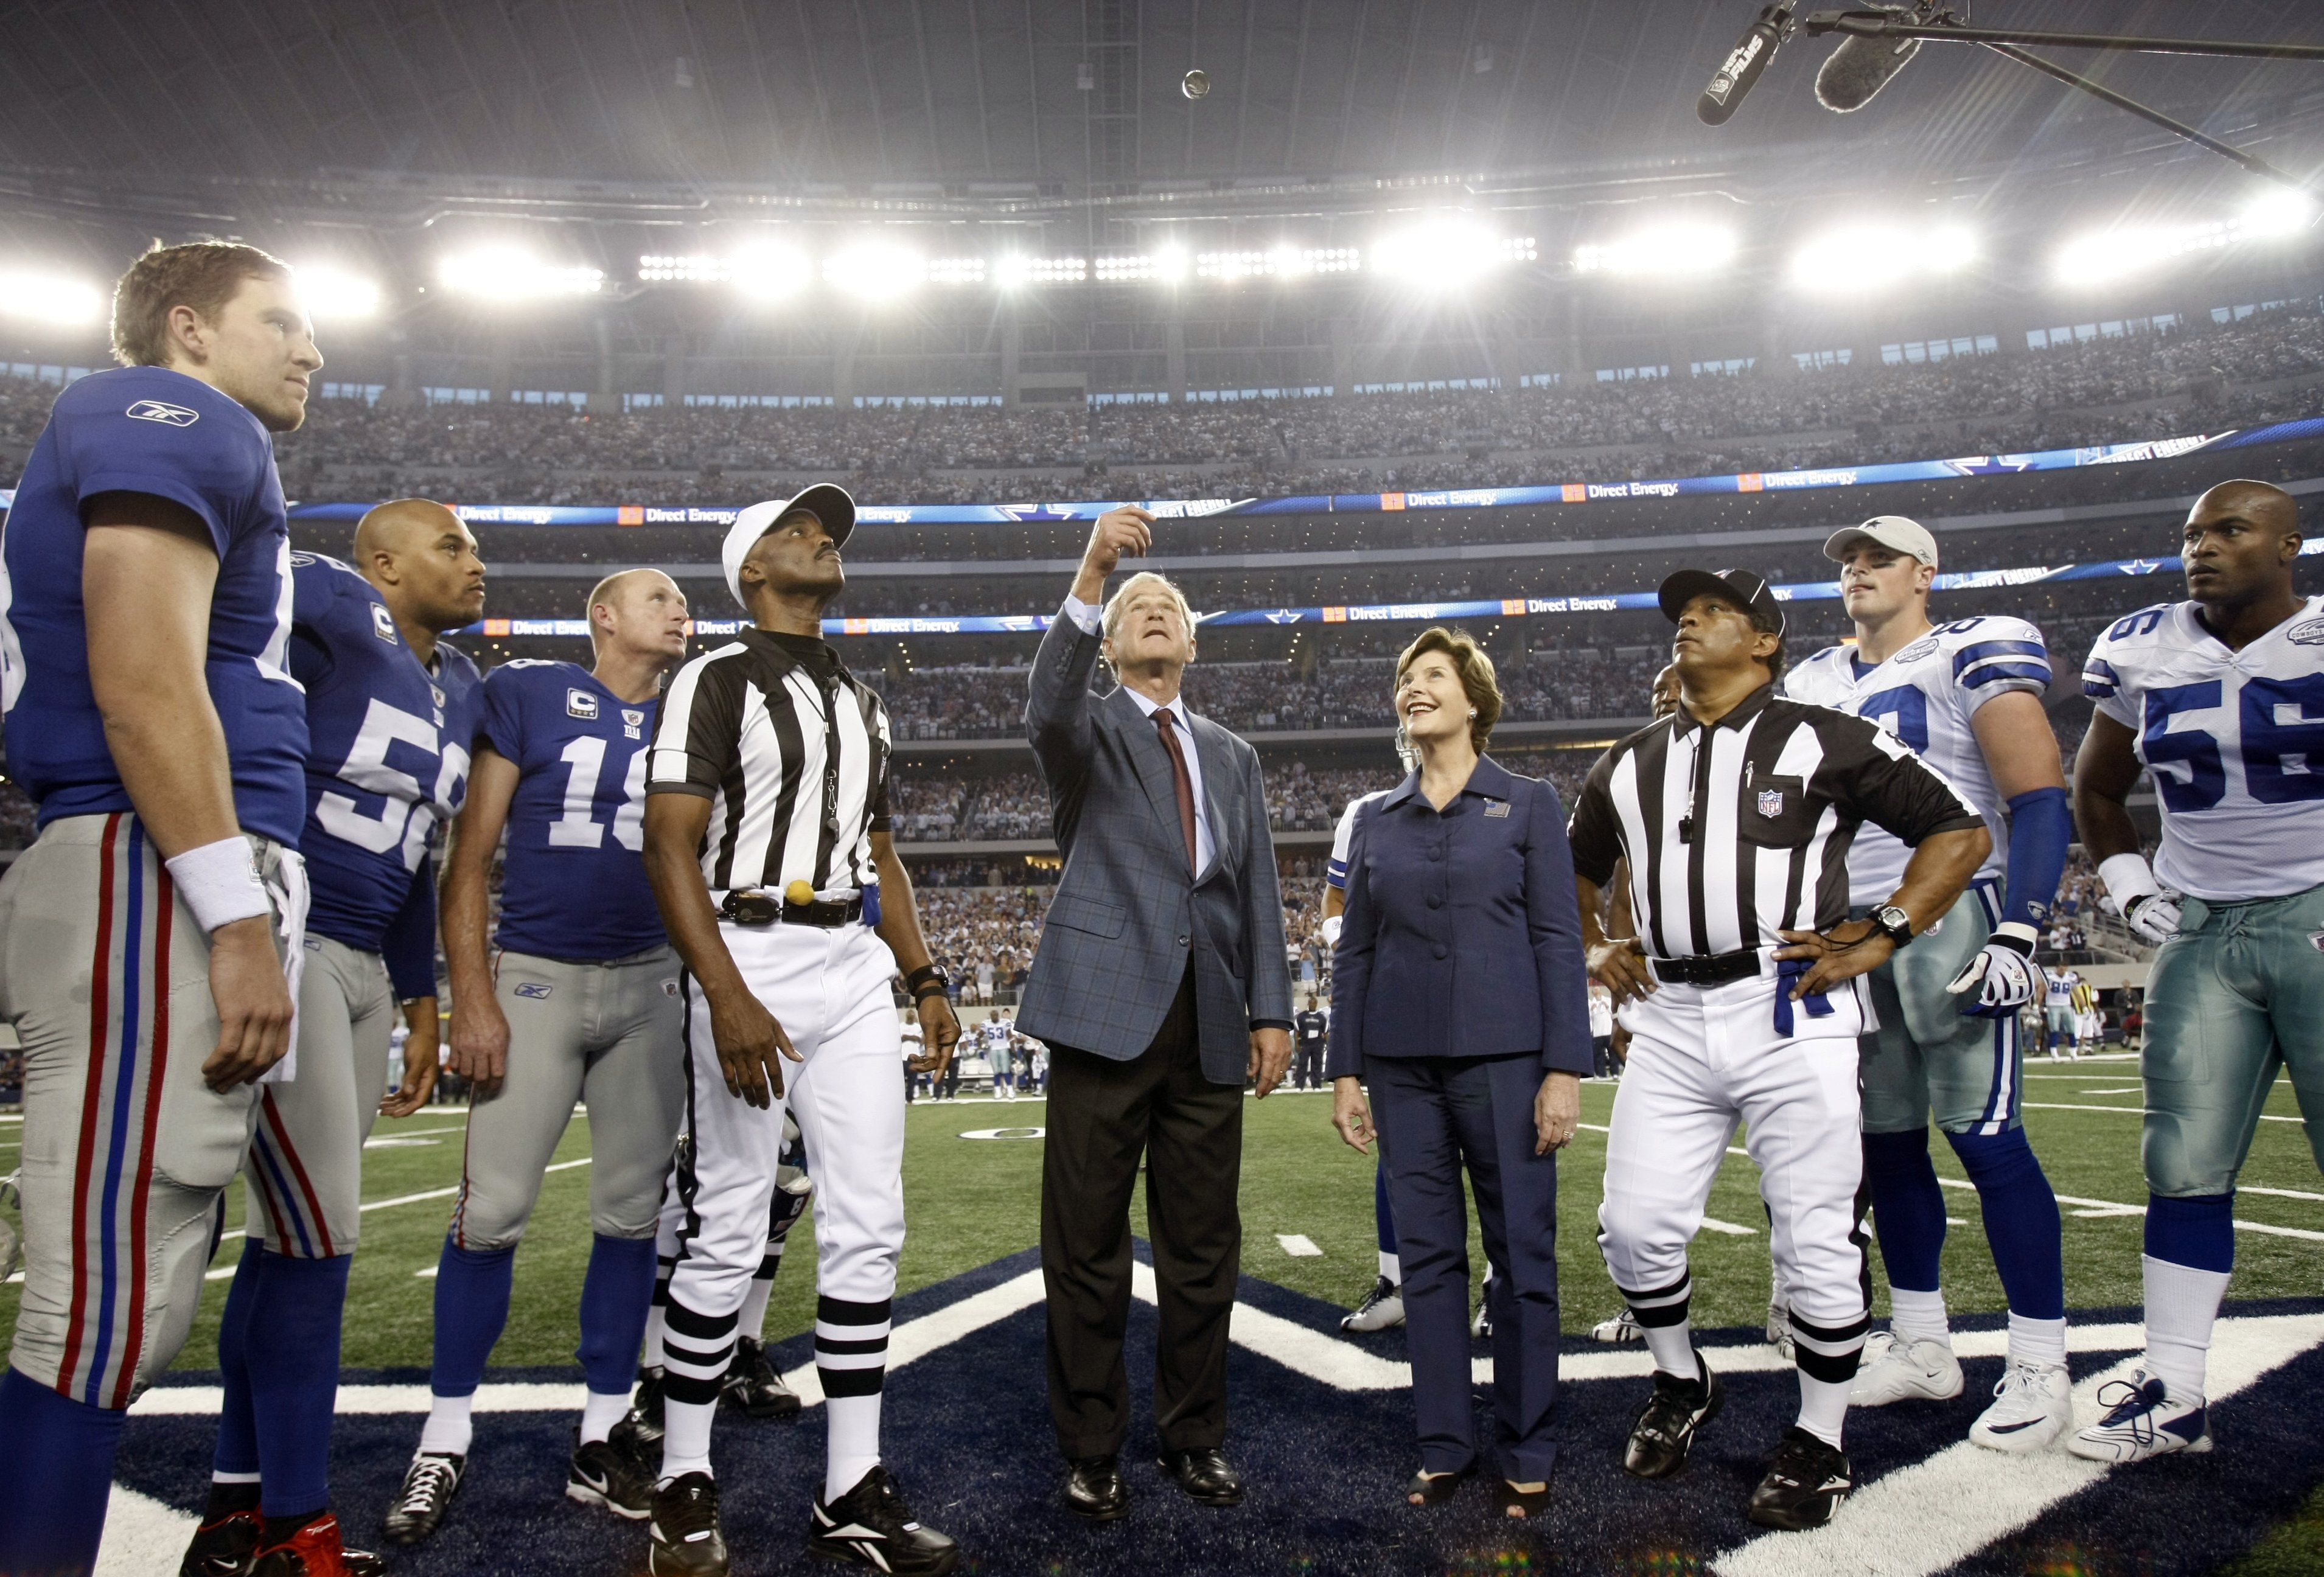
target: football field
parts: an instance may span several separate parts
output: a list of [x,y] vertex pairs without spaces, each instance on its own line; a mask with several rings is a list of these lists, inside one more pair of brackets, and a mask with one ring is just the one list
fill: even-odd
[[[1023,1422],[976,1451],[1016,1496],[1047,1494],[1053,1452],[1039,1422],[1038,1282],[1025,1279],[1038,1237],[1041,1102],[968,1099],[911,1108],[905,1175],[909,1227],[899,1292],[934,1312],[922,1355],[891,1382],[891,1425],[906,1426],[902,1401],[945,1370],[972,1411],[1006,1408]],[[1271,1475],[1261,1444],[1285,1427],[1342,1438],[1350,1462],[1408,1471],[1408,1406],[1335,1363],[1387,1369],[1402,1356],[1395,1333],[1356,1345],[1329,1335],[1329,1305],[1352,1304],[1374,1276],[1370,1168],[1330,1130],[1328,1096],[1288,1092],[1249,1107],[1242,1186],[1246,1307],[1272,1311],[1238,1319],[1239,1362],[1274,1359],[1322,1386],[1316,1396],[1276,1397],[1274,1383],[1256,1387],[1244,1465],[1257,1481]],[[358,1544],[367,1536],[420,1422],[436,1262],[463,1153],[465,1111],[440,1106],[378,1130],[366,1157],[364,1232],[351,1279],[344,1357],[350,1377],[335,1475]],[[2110,1475],[2122,1494],[2180,1499],[2190,1470],[2261,1473],[2268,1491],[2232,1507],[2210,1496],[2205,1553],[2172,1550],[2170,1522],[2140,1533],[2136,1548],[2110,1548],[2107,1486],[2044,1502],[2030,1544],[2003,1538],[1967,1563],[1901,1569],[2121,1572],[2217,1569],[2217,1555],[2259,1543],[2236,1570],[2248,1573],[2324,1571],[2324,1499],[2282,1521],[2324,1476],[2314,1452],[2266,1452],[2223,1406],[2217,1453]],[[2136,1320],[2144,1190],[2138,1162],[2140,1088],[2133,1059],[2027,1065],[2027,1125],[2061,1201],[2070,1306],[2108,1313],[2091,1326]],[[2287,1084],[2278,1084],[2241,1183],[2230,1314],[2324,1314],[2324,1194]],[[493,1361],[513,1381],[571,1384],[578,1294],[588,1252],[586,1115],[576,1113],[518,1260],[515,1307]],[[219,1252],[199,1319],[171,1382],[141,1406],[124,1448],[124,1477],[149,1491],[133,1502],[157,1539],[198,1489],[208,1434],[200,1372],[215,1368],[215,1324],[239,1243]],[[1698,1327],[1757,1327],[1765,1314],[1769,1260],[1754,1167],[1738,1152],[1721,1171],[1694,1254]],[[1615,1087],[1584,1085],[1582,1133],[1563,1160],[1560,1252],[1564,1327],[1574,1339],[1619,1306],[1592,1242],[1601,1148]],[[1946,1288],[1957,1315],[1997,1315],[2003,1304],[1969,1192],[1948,1150],[1936,1148],[1954,1223],[1946,1248]],[[1566,1462],[1600,1472],[1643,1381],[1609,1378],[1568,1387]],[[788,1367],[804,1364],[814,1302],[810,1226],[801,1223],[772,1302],[767,1333]],[[2245,1405],[2310,1419],[2324,1402],[2324,1371],[2311,1334],[2251,1381]],[[985,1568],[1069,1571],[1164,1569],[1059,1545]],[[1730,1536],[1689,1537],[1674,1525],[1664,1547],[1674,1571],[1701,1570],[1744,1532],[1732,1507]],[[1365,1570],[1357,1529],[1309,1538],[1305,1570]],[[1789,1375],[1770,1370],[1757,1379],[1771,1425],[1731,1420],[1741,1456],[1767,1443],[1740,1436],[1780,1427]],[[1531,1556],[1531,1570],[1646,1570],[1570,1547]],[[1862,1477],[1875,1484],[1884,1418],[1859,1413],[1850,1425]],[[521,1572],[623,1571],[622,1557],[561,1563],[537,1552],[503,1568]],[[1458,1540],[1425,1555],[1416,1546],[1375,1569],[1445,1570]],[[553,1458],[568,1416],[533,1403],[541,1446]],[[1389,1492],[1387,1476],[1371,1515],[1385,1528],[1412,1526]],[[2118,1336],[2075,1365],[2079,1379],[2123,1358]],[[14,1167],[22,1125],[0,1119],[0,1173]],[[1894,1442],[1902,1462],[1960,1439],[1949,1423],[1917,1447]],[[1733,1371],[1751,1368],[1749,1331],[1726,1330]],[[942,1439],[893,1440],[900,1457],[941,1455]],[[1649,1503],[1658,1490],[1616,1476],[1608,1493]],[[13,1329],[18,1291],[0,1289],[0,1337]],[[1971,1362],[1969,1413],[1995,1366]],[[1569,1345],[1568,1369],[1591,1379],[1586,1342]],[[737,1570],[788,1570],[795,1543],[775,1558]],[[773,1426],[722,1424],[721,1442]],[[412,1571],[480,1569],[408,1557]],[[603,1525],[622,1552],[636,1542],[628,1530]],[[1332,1388],[1357,1391],[1333,1417]],[[541,1515],[585,1514],[550,1500]],[[1252,1570],[1277,1563],[1253,1546]]]

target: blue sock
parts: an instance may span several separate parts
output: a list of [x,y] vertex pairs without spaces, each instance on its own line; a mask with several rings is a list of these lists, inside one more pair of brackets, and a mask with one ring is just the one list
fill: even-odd
[[8,1467],[0,1475],[0,1573],[80,1577],[94,1566],[106,1520],[116,1449],[125,1414],[72,1400],[11,1368],[0,1379],[0,1439],[7,1442]]
[[2176,1198],[2151,1194],[2144,1227],[2144,1253],[2152,1258],[2189,1268],[2225,1274],[2232,1271],[2234,1253],[2231,1193],[2216,1195]]
[[218,1339],[223,1399],[213,1466],[216,1472],[247,1476],[260,1471],[258,1440],[251,1400],[247,1343],[251,1314],[265,1256],[261,1240],[247,1238],[224,1308]]
[[1892,1286],[1922,1293],[1940,1290],[1940,1258],[1946,1234],[1944,1204],[1931,1158],[1926,1129],[1917,1129],[1907,1132],[1862,1135],[1864,1174],[1874,1212],[1883,1261]]
[[434,1299],[434,1338],[429,1389],[436,1396],[461,1397],[473,1395],[482,1381],[490,1354],[503,1330],[511,1305],[515,1248],[478,1251],[456,1246],[447,1236],[441,1252]]
[[595,1233],[580,1304],[580,1343],[576,1355],[583,1366],[588,1390],[600,1395],[628,1394],[639,1362],[648,1314],[654,1296],[657,1268],[655,1239],[620,1239]]
[[1948,1139],[1978,1191],[1985,1231],[2011,1313],[2032,1319],[2062,1319],[2064,1314],[2061,1218],[2054,1194],[2021,1128],[1993,1135],[1946,1133]]
[[267,1361],[249,1368],[248,1386],[261,1464],[263,1511],[269,1519],[308,1517],[328,1505],[327,1462],[339,1369],[342,1320],[351,1256],[309,1259],[270,1253],[251,1305],[248,1325],[254,1339],[263,1342]]
[[1389,1205],[1384,1163],[1376,1167],[1375,1204],[1376,1225],[1379,1252],[1388,1255],[1398,1254],[1397,1238]]

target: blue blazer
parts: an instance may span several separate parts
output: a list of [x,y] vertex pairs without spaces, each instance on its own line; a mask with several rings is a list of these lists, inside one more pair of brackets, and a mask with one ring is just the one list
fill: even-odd
[[1482,756],[1463,791],[1440,814],[1420,793],[1417,774],[1360,811],[1350,845],[1343,927],[1336,950],[1328,1076],[1360,1075],[1365,1057],[1537,1056],[1543,1068],[1587,1075],[1593,1071],[1584,964],[1565,809],[1549,782],[1517,776]]

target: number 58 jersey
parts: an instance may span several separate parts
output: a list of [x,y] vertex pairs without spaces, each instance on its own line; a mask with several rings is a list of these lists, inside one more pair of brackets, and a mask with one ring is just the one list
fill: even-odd
[[519,779],[508,816],[502,912],[495,944],[505,950],[564,960],[597,961],[628,956],[665,944],[666,935],[641,861],[645,774],[655,704],[623,701],[575,663],[526,659],[503,664],[484,678],[481,738],[519,769]]
[[2119,620],[2094,644],[2084,670],[2084,688],[2098,710],[2132,731],[2137,756],[2155,782],[2163,835],[2154,871],[2164,885],[2208,902],[2232,903],[2279,897],[2324,884],[2324,598],[2310,597],[2300,613],[2236,652],[2205,630],[2191,602],[2158,604]]

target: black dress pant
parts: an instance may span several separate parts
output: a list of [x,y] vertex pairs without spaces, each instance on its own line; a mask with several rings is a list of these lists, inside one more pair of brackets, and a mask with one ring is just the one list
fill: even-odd
[[1303,1090],[1322,1088],[1324,1083],[1322,1073],[1325,1042],[1303,1040],[1297,1043],[1295,1056],[1295,1087]]
[[1129,1209],[1142,1156],[1147,1158],[1147,1213],[1160,1319],[1153,1392],[1157,1432],[1165,1450],[1218,1447],[1224,1440],[1229,1327],[1239,1273],[1240,1231],[1238,1198],[1243,1102],[1242,1086],[1213,1084],[1203,1075],[1191,972],[1151,1047],[1127,1063],[1063,1047],[1051,1048],[1042,1202],[1042,1243],[1049,1402],[1061,1452],[1069,1459],[1114,1454],[1125,1443],[1130,1401],[1124,1354],[1133,1265]]

